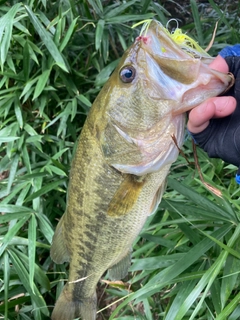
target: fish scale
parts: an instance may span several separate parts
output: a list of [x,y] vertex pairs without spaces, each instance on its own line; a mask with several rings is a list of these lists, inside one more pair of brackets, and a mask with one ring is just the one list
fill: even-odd
[[[177,158],[178,150],[173,140],[174,136],[180,148],[183,142],[184,130],[184,113],[209,97],[215,96],[225,90],[231,82],[231,76],[212,70],[208,67],[209,62],[194,58],[181,49],[170,37],[159,22],[152,21],[144,37],[138,37],[134,43],[124,54],[118,66],[102,89],[92,106],[82,130],[71,168],[68,190],[66,211],[59,222],[54,235],[50,255],[56,263],[70,262],[68,281],[58,299],[52,314],[52,320],[72,320],[80,316],[82,320],[95,320],[97,307],[96,286],[103,274],[109,269],[109,278],[119,280],[126,275],[130,260],[132,244],[141,230],[148,216],[156,210],[161,199],[165,186],[165,181],[171,165]],[[193,66],[197,68],[193,73]]]

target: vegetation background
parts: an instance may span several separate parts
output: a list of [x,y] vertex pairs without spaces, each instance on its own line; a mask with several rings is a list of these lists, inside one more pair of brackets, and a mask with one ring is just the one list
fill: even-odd
[[[69,0],[48,1],[44,0],[6,1],[0,0],[0,218],[0,319],[42,320],[48,319],[54,304],[68,276],[68,265],[54,265],[49,256],[50,243],[58,220],[64,212],[69,169],[76,142],[91,104],[116,65],[120,56],[134,40],[138,31],[131,28],[133,23],[149,18],[156,18],[165,25],[169,19],[176,18],[181,28],[197,40],[202,47],[208,47],[217,20],[218,26],[215,41],[210,53],[214,56],[225,45],[240,42],[240,8],[239,1],[166,1],[133,0],[129,1]],[[121,283],[107,283],[105,277],[98,287],[99,307],[98,319],[153,319],[176,320],[185,319],[220,320],[227,319],[232,320],[240,318],[240,224],[240,190],[234,179],[236,167],[215,159],[209,159],[203,151],[198,150],[199,161],[205,180],[222,191],[222,199],[209,192],[202,184],[193,165],[187,163],[181,156],[172,167],[167,190],[157,213],[150,217],[142,233],[135,242],[132,263],[128,277]],[[189,160],[193,163],[192,142],[188,138],[183,149]]]

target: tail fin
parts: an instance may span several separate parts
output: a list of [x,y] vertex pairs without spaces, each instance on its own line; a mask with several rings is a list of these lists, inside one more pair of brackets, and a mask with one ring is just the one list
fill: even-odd
[[59,297],[53,311],[51,318],[53,320],[73,320],[80,317],[81,320],[95,320],[96,318],[96,312],[97,302],[96,293],[94,293],[93,297],[89,298],[80,299],[78,300],[72,296],[72,293],[68,291],[68,285],[65,285],[62,292]]

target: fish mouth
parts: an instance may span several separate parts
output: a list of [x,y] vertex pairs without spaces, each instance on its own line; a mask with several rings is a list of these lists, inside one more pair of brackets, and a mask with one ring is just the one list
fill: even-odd
[[171,112],[175,116],[190,110],[198,105],[210,97],[217,96],[221,94],[231,87],[234,81],[231,75],[214,70],[209,67],[214,58],[210,57],[207,53],[199,52],[197,56],[195,49],[188,48],[188,51],[173,41],[163,26],[158,22],[153,19],[145,35],[136,38],[141,48],[145,53],[148,69],[148,75],[152,81],[153,90],[149,92],[152,98],[158,99],[174,100],[178,103]]

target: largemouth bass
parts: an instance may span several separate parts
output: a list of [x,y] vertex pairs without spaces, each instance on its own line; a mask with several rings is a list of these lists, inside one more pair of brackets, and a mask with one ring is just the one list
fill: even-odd
[[70,320],[80,317],[84,320],[94,320],[96,316],[97,302],[95,288],[103,273],[108,270],[109,279],[121,279],[126,275],[130,261],[132,243],[141,230],[148,216],[156,210],[164,190],[166,176],[172,163],[178,157],[178,150],[172,137],[176,137],[178,146],[182,146],[184,130],[184,113],[210,97],[218,95],[228,87],[231,81],[231,77],[208,68],[209,59],[201,54],[197,57],[195,52],[175,43],[159,22],[152,21],[145,33],[138,37],[131,47],[124,54],[118,66],[102,89],[92,106],[82,130],[71,168],[66,210],[57,227],[51,249],[51,257],[58,264],[70,261],[69,279],[56,303],[52,316],[52,320]]

